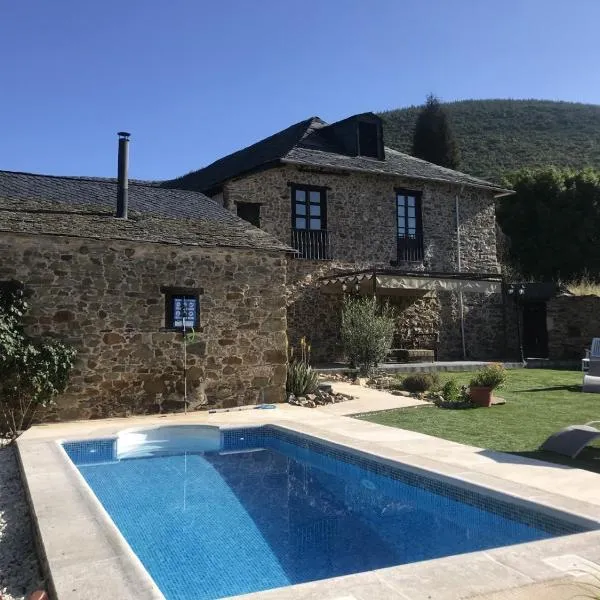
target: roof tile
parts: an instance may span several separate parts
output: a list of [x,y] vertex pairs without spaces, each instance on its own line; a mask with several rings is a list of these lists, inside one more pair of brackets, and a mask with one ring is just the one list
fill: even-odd
[[117,186],[115,180],[96,178],[62,177],[4,171],[0,171],[0,230],[23,233],[74,236],[101,239],[116,239],[214,247],[218,246],[281,250],[292,250],[273,237],[239,218],[214,201],[201,193],[182,190],[161,188],[150,183],[129,182],[129,219],[115,219]]

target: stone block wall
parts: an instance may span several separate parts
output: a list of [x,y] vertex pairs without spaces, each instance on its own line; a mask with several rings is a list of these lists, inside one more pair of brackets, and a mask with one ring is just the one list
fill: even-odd
[[[288,266],[287,300],[288,314],[288,336],[290,345],[296,345],[301,337],[306,336],[312,344],[314,362],[340,361],[344,359],[340,335],[341,314],[343,299],[342,295],[324,293],[318,285],[318,278],[349,270],[367,268],[362,264],[333,261],[317,261],[291,260]],[[439,360],[462,359],[463,355],[458,294],[454,292],[441,291],[432,294],[407,296],[379,296],[382,302],[389,301],[397,313],[397,332],[404,340],[422,334],[439,334]],[[466,354],[468,359],[500,359],[505,357],[505,310],[501,293],[477,294],[463,294],[463,304]]]
[[353,269],[356,264],[337,261],[312,261],[295,259],[288,262],[286,295],[287,303],[288,342],[290,346],[296,347],[303,336],[311,342],[313,362],[321,363],[343,360],[343,355],[340,336],[341,313],[343,299],[342,295],[324,293],[318,283],[318,278]]
[[188,386],[190,398],[203,399],[198,392],[203,382],[208,406],[226,407],[263,401],[272,402],[284,400],[286,369],[285,255],[277,252],[221,248],[208,248],[120,241],[104,241],[72,237],[30,236],[3,233],[0,242],[0,280],[16,279],[23,282],[31,294],[27,328],[31,334],[56,336],[75,346],[79,354],[69,387],[48,418],[61,419],[106,417],[157,411],[157,401],[183,396],[183,356],[182,333],[165,330],[165,297],[160,287],[200,288],[200,329],[188,346]]
[[[396,177],[361,173],[346,173],[285,165],[228,181],[224,186],[222,198],[224,205],[234,211],[236,202],[255,202],[261,204],[261,228],[288,244],[291,238],[291,184],[326,187],[327,222],[333,261],[309,261],[290,258],[288,269],[288,334],[291,345],[304,335],[311,339],[315,361],[332,361],[340,358],[339,324],[342,298],[323,294],[316,286],[316,279],[344,270],[351,271],[369,268],[390,268],[390,263],[396,260],[396,188],[421,191],[425,261],[420,265],[409,264],[410,269],[449,272],[457,272],[456,194],[459,198],[461,272],[496,273],[500,271],[496,255],[495,207],[491,192],[431,182],[411,181]],[[440,292],[435,301],[423,302],[414,296],[400,312],[399,327],[423,328],[433,331],[440,328],[440,360],[460,359],[463,355],[457,293]],[[464,294],[466,353],[470,358],[497,358],[503,355],[505,339],[503,321],[504,310],[500,293],[488,298],[471,298],[472,294]]]
[[432,182],[410,181],[396,177],[363,173],[347,173],[301,168],[288,165],[259,172],[226,182],[223,189],[223,201],[225,206],[235,211],[235,202],[253,202],[261,204],[261,228],[287,244],[291,238],[291,184],[327,187],[327,223],[333,258],[338,261],[377,264],[389,267],[391,261],[396,261],[396,188],[402,188],[422,192],[423,231],[425,256],[422,267],[431,271],[457,271],[456,199],[459,195],[461,270],[467,272],[499,273],[496,251],[495,211],[492,193]]
[[585,349],[589,348],[593,337],[600,337],[600,297],[594,296],[574,296],[563,295],[550,299],[547,303],[547,323],[549,358],[556,360],[579,359],[584,357]]

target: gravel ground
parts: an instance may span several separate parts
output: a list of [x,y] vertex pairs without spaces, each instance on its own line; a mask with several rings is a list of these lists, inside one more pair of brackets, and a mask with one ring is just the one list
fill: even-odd
[[29,593],[43,586],[36,554],[29,512],[22,484],[14,448],[10,446],[4,447],[0,438],[0,600],[24,600]]

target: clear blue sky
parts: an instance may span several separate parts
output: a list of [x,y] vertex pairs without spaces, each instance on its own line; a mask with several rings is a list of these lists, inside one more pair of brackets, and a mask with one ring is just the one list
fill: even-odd
[[0,0],[0,169],[60,174],[111,176],[116,173],[116,132],[123,129],[132,132],[130,176],[151,179],[168,178],[195,169],[309,116],[318,115],[331,122],[358,112],[383,110],[421,103],[430,91],[447,101],[472,98],[538,98],[600,103],[600,52],[598,42],[600,0],[55,0]]

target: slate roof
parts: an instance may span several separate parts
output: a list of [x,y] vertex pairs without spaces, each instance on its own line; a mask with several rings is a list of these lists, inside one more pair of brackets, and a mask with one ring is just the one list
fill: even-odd
[[[336,139],[335,128],[353,118],[329,125],[316,116],[303,121],[243,149],[218,160],[208,166],[175,179],[163,182],[162,186],[211,192],[215,190],[228,179],[255,171],[286,163],[299,165],[396,176],[486,189],[499,194],[510,192],[497,184],[457,171],[439,166],[387,147],[384,150],[386,159],[382,160],[365,156],[353,156],[340,152],[340,145]],[[371,113],[365,114],[377,118]]]
[[114,239],[209,247],[221,246],[273,250],[292,250],[273,237],[234,215],[219,204],[199,192],[162,188],[151,183],[129,182],[129,219],[114,218],[117,190],[116,180],[112,179],[50,176],[17,172],[0,171],[0,231],[34,234],[60,235],[101,239]]
[[355,171],[362,171],[375,174],[392,175],[421,180],[453,184],[463,184],[469,187],[484,188],[499,193],[510,192],[500,186],[484,180],[450,169],[439,166],[387,147],[385,147],[385,160],[381,161],[377,159],[363,156],[350,156],[322,151],[299,146],[294,148],[282,158],[282,163],[330,168]]
[[206,192],[210,191],[230,178],[261,168],[265,168],[276,164],[305,137],[326,124],[319,117],[314,117],[295,124],[248,147],[221,158],[207,167],[187,174],[175,179],[163,182],[161,186],[182,189],[192,189]]

